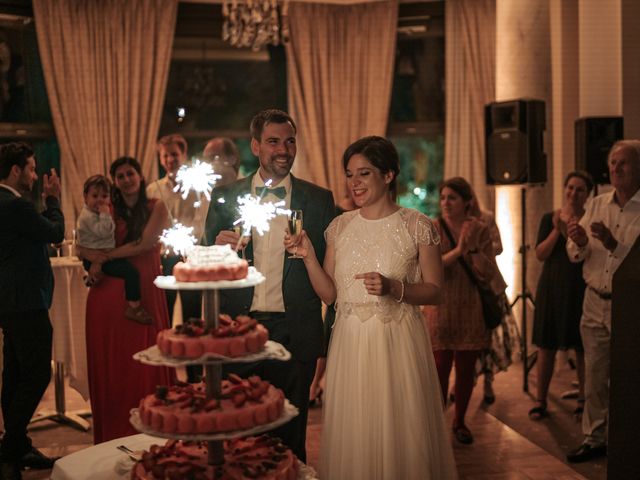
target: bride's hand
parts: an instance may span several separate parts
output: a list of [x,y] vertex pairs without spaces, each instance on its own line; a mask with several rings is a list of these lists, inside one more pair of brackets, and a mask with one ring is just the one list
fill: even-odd
[[381,296],[386,295],[390,293],[390,280],[386,277],[377,272],[369,272],[355,275],[354,279],[362,279],[368,294],[372,295]]
[[294,236],[290,235],[287,230],[284,237],[284,245],[287,252],[296,255],[306,258],[309,254],[314,253],[314,249],[312,244],[307,235],[305,230],[302,230],[300,234]]

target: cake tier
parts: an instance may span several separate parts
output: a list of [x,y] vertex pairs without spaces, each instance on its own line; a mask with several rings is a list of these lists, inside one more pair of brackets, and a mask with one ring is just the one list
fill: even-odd
[[205,330],[203,320],[191,319],[186,323],[170,329],[160,331],[157,336],[157,346],[164,355],[180,358],[198,358],[205,354],[209,353],[229,357],[237,357],[260,351],[268,339],[268,332],[266,328],[255,320],[245,316],[239,316],[234,320],[228,315],[222,313],[219,317],[219,325],[216,329]]
[[246,278],[248,274],[248,265],[247,261],[239,259],[237,263],[229,264],[197,265],[189,263],[178,262],[173,269],[173,275],[178,282],[199,282],[229,280],[238,280]]
[[244,380],[235,374],[229,374],[229,380],[223,380],[221,386],[221,398],[207,400],[204,383],[194,384],[181,383],[171,387],[158,387],[155,394],[149,395],[140,401],[139,412],[141,422],[152,430],[170,434],[203,434],[244,430],[272,422],[281,417],[284,405],[284,393],[256,375]]
[[187,442],[176,440],[170,440],[163,446],[153,445],[148,452],[144,453],[141,460],[134,465],[131,475],[132,480],[180,479],[197,480],[238,480],[242,479],[279,480],[295,480],[298,475],[298,463],[296,457],[278,439],[262,435],[263,436],[229,440],[224,443],[225,464],[215,467],[207,464],[208,454],[206,442]]

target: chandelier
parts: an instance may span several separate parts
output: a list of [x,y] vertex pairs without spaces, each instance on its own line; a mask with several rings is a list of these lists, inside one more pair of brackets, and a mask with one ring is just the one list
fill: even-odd
[[267,45],[278,45],[288,40],[288,23],[287,18],[288,0],[284,0],[280,13],[276,0],[246,0],[242,1],[234,0],[224,0],[222,10],[224,20],[222,34],[222,39],[239,48],[250,48],[254,51],[259,51]]

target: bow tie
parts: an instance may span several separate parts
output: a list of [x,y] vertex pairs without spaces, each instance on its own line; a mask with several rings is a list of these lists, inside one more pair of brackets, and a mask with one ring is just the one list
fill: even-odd
[[256,194],[261,197],[268,194],[271,194],[283,200],[286,196],[286,190],[284,186],[274,187],[276,188],[271,188],[256,186]]

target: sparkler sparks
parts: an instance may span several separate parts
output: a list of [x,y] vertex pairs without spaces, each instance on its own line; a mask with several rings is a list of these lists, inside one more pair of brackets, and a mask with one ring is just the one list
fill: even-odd
[[250,232],[252,228],[255,228],[259,235],[263,235],[265,231],[268,231],[270,227],[270,221],[277,215],[287,215],[291,212],[287,209],[279,208],[285,205],[284,199],[274,204],[271,202],[261,203],[261,197],[257,197],[250,194],[245,195],[237,198],[239,218],[234,223],[234,225],[242,224],[243,234]]
[[190,166],[186,165],[181,166],[176,175],[175,179],[176,183],[175,192],[181,192],[183,200],[187,198],[191,189],[195,192],[198,198],[194,203],[194,207],[199,208],[203,194],[209,202],[211,199],[211,192],[215,184],[222,176],[215,173],[213,167],[208,163],[195,159]]
[[165,254],[169,254],[172,250],[177,255],[187,255],[190,249],[197,243],[197,239],[192,234],[194,228],[185,226],[179,223],[175,223],[171,228],[163,230],[160,240],[166,248]]

